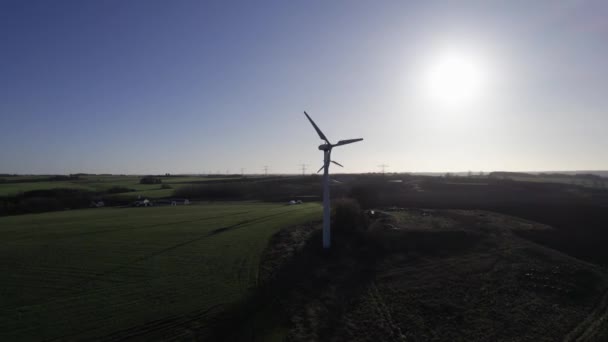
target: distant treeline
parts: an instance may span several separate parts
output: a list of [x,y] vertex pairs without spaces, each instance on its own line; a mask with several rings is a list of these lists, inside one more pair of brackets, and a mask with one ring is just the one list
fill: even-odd
[[205,182],[205,183],[182,187],[175,191],[175,196],[181,198],[187,198],[205,200],[252,200],[275,201],[285,201],[297,198],[301,199],[308,198],[311,200],[319,200],[321,196],[321,191],[320,178],[316,176],[304,176],[302,177],[297,177],[269,179],[267,180],[213,183]]
[[20,178],[12,179],[10,178],[15,176],[0,175],[0,176],[9,177],[9,179],[4,178],[0,178],[0,183],[27,183],[38,182],[61,181],[69,181],[78,180],[81,178],[77,175],[68,175],[70,176],[62,175],[57,175],[45,177],[27,178]]
[[79,209],[91,207],[96,202],[103,201],[106,206],[128,205],[136,198],[109,196],[115,194],[133,192],[135,190],[120,186],[115,186],[103,191],[96,192],[87,190],[70,188],[61,188],[27,191],[11,196],[0,197],[0,216],[65,210],[72,209]]
[[69,209],[85,208],[88,207],[95,194],[88,191],[77,189],[51,189],[47,190],[33,190],[10,197],[0,197],[0,215],[10,215],[30,213],[36,213]]
[[588,173],[565,174],[563,173],[538,173],[538,174],[518,172],[506,172],[498,171],[489,173],[488,177],[493,178],[501,178],[518,177],[541,178],[552,178],[556,179],[571,178],[583,179],[592,180],[600,180],[605,179],[599,175]]
[[[174,197],[213,201],[240,200],[286,201],[293,199],[300,199],[304,201],[318,201],[321,197],[321,188],[320,177],[315,176],[299,177],[249,178],[238,178],[209,180],[179,188],[175,191]],[[11,215],[84,208],[90,207],[93,202],[103,201],[106,206],[128,205],[137,199],[135,195],[118,197],[109,195],[121,193],[127,194],[135,190],[122,186],[114,186],[102,191],[92,191],[80,189],[62,188],[28,191],[10,196],[0,197],[0,215]],[[340,195],[344,193],[340,186],[332,187],[334,195]],[[153,184],[158,184],[159,178],[152,176],[146,176],[141,179],[152,179]],[[170,184],[161,184],[166,188],[171,188]]]

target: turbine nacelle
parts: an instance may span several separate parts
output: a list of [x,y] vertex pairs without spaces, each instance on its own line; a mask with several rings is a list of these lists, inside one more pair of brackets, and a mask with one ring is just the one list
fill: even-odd
[[329,144],[326,143],[326,144],[319,145],[318,149],[324,151],[328,151],[332,149],[333,145]]

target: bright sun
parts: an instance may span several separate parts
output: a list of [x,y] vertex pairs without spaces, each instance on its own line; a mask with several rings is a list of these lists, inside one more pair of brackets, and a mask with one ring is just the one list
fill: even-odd
[[426,90],[431,100],[438,104],[452,107],[459,105],[469,104],[480,98],[483,94],[486,83],[486,71],[482,62],[476,56],[462,52],[450,52],[439,55],[435,60],[432,60],[426,74],[425,81]]

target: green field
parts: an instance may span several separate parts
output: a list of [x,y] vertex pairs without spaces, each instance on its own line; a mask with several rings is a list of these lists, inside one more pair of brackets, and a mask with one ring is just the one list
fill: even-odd
[[91,190],[95,190],[89,184],[72,182],[66,181],[43,181],[41,182],[13,183],[8,183],[0,184],[0,196],[12,196],[22,192],[37,190],[47,190],[57,188],[67,188],[74,189]]
[[320,218],[321,206],[313,203],[296,206],[258,203],[233,203],[229,204],[206,204],[174,207],[89,209],[5,217],[0,218],[0,341],[58,340],[109,339],[128,336],[149,339],[187,337],[190,332],[205,326],[206,318],[221,311],[245,296],[250,288],[256,285],[260,255],[271,235],[283,227]]
[[173,195],[173,190],[183,186],[209,181],[215,181],[235,178],[225,178],[194,176],[183,176],[161,177],[163,184],[169,184],[173,189],[161,189],[161,184],[139,184],[141,176],[117,175],[87,175],[75,180],[59,181],[40,181],[13,183],[9,182],[21,179],[30,179],[34,180],[49,177],[47,176],[32,176],[2,177],[10,183],[0,183],[0,196],[13,196],[19,193],[35,190],[47,190],[61,188],[78,189],[90,191],[102,192],[114,187],[124,187],[135,191],[124,194],[131,196],[135,196],[139,195],[154,198],[166,197]]

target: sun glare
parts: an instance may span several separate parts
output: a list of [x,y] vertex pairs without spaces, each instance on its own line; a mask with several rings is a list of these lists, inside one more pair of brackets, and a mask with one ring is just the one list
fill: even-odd
[[426,91],[431,101],[441,105],[452,106],[469,104],[480,98],[483,94],[486,83],[486,71],[484,66],[477,56],[461,52],[448,52],[440,55],[431,61],[426,74],[425,83]]

